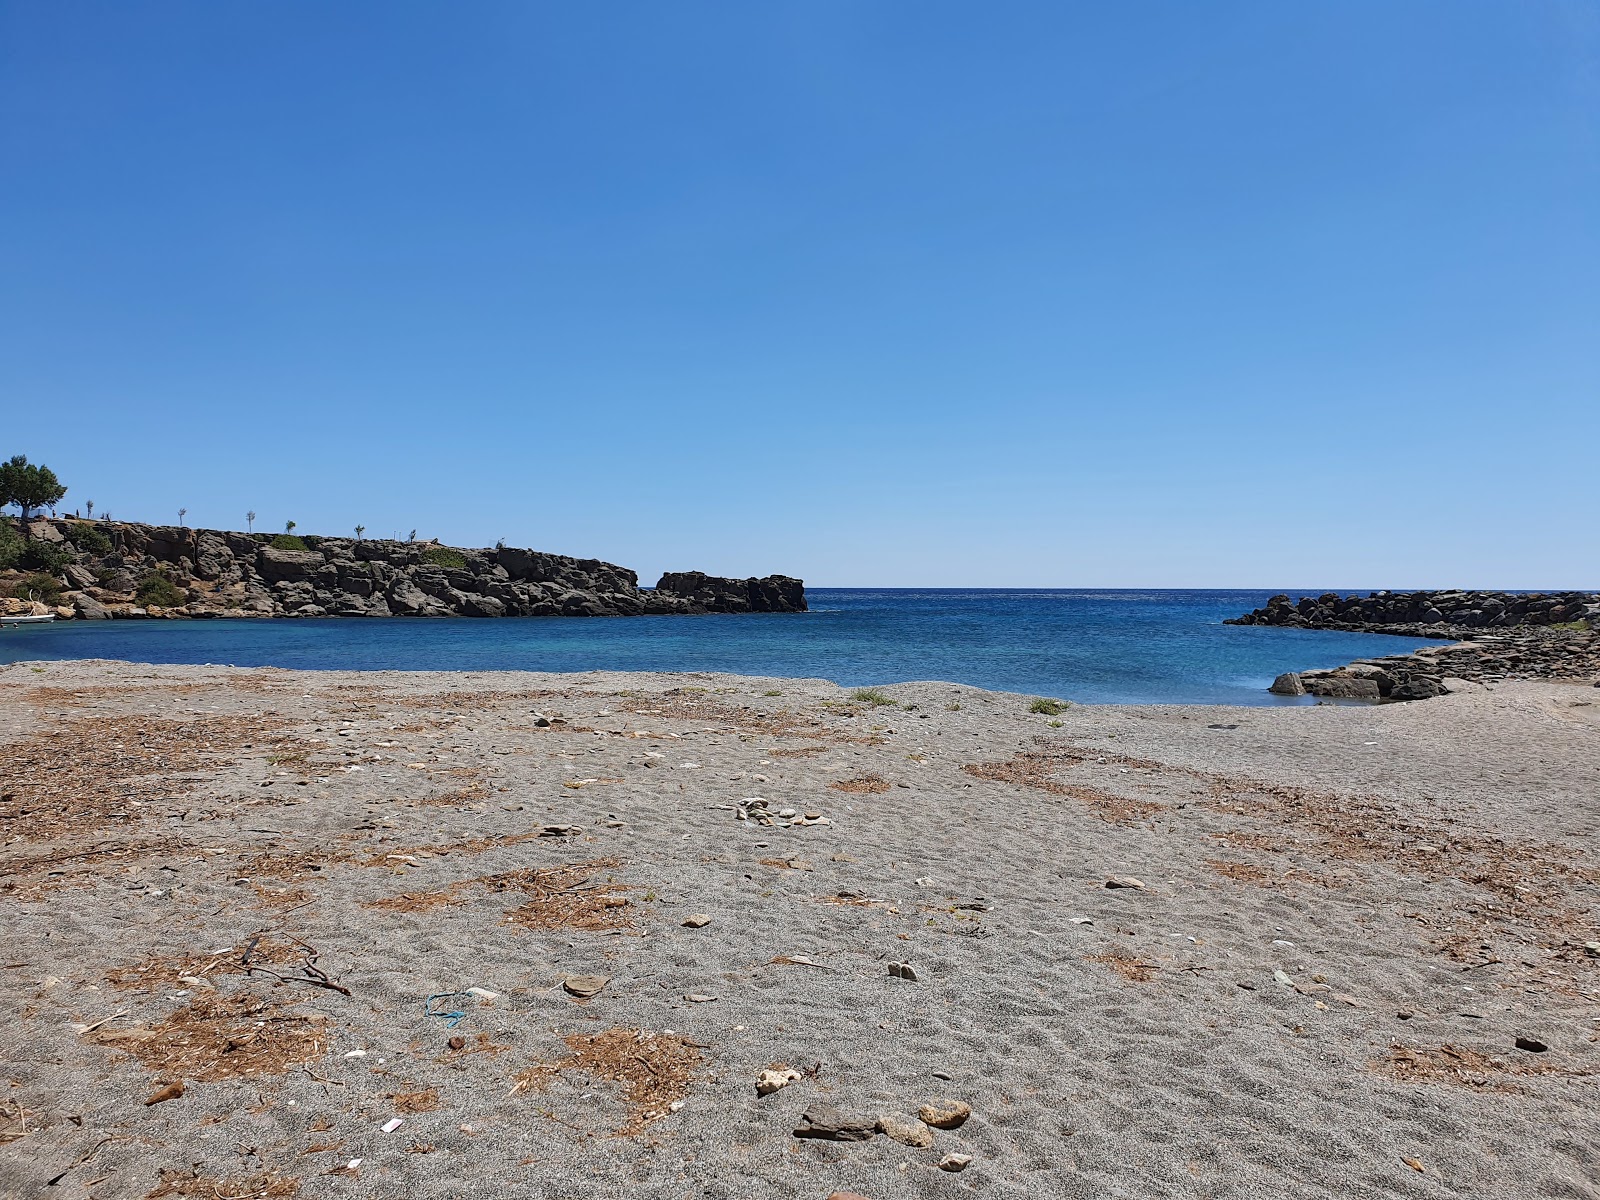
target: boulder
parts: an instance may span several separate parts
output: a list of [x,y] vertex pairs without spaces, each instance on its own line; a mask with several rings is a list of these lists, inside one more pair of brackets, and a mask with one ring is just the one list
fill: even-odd
[[78,618],[86,620],[110,620],[112,615],[108,609],[96,599],[81,592],[69,594]]
[[1313,675],[1307,673],[1301,677],[1307,692],[1318,697],[1377,701],[1381,698],[1378,685],[1374,680],[1339,674]]
[[68,564],[63,569],[63,576],[71,587],[80,590],[96,586],[97,582],[95,574],[87,568],[78,564]]
[[302,581],[309,581],[326,563],[320,554],[310,551],[281,550],[267,546],[257,552],[256,569],[262,578],[272,583]]
[[1292,672],[1279,674],[1268,689],[1273,694],[1287,696],[1302,696],[1307,694],[1307,690],[1299,674]]

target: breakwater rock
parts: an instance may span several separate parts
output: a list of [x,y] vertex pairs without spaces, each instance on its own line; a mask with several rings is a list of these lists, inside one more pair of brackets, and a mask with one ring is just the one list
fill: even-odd
[[1292,601],[1288,595],[1273,596],[1264,607],[1225,623],[1380,633],[1455,640],[1454,644],[1425,647],[1413,653],[1363,660],[1339,668],[1281,674],[1270,687],[1273,693],[1383,702],[1422,699],[1449,693],[1451,680],[1486,682],[1521,679],[1600,680],[1600,594],[1575,592],[1545,594],[1474,591],[1424,591],[1407,593],[1383,592],[1344,597],[1331,593]]
[[33,566],[0,573],[1,604],[53,611],[62,618],[408,616],[613,616],[806,611],[803,581],[784,576],[744,579],[711,577],[699,572],[668,573],[654,589],[640,588],[635,571],[609,563],[502,546],[486,549],[456,548],[425,542],[256,534],[115,522],[55,519],[30,521],[25,531]]

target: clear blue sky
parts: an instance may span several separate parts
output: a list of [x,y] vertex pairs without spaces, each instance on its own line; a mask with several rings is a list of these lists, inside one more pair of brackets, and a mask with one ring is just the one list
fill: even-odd
[[0,2],[0,453],[26,452],[116,517],[241,528],[247,508],[267,527],[425,535],[480,546],[501,539],[635,566],[801,574],[815,585],[1600,586],[1600,6],[1588,0],[1340,0],[1336,3],[827,2],[385,3]]

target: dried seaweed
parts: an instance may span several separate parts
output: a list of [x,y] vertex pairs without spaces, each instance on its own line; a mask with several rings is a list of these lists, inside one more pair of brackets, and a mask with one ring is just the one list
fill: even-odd
[[852,794],[881,794],[889,791],[892,785],[874,773],[851,779],[835,781],[827,785],[832,790]]
[[623,1126],[614,1131],[614,1136],[634,1136],[669,1113],[688,1094],[701,1058],[699,1046],[678,1035],[617,1027],[592,1035],[574,1034],[565,1039],[569,1054],[553,1063],[536,1066],[518,1075],[516,1091],[543,1091],[562,1071],[578,1071],[619,1085],[629,1116]]
[[1166,811],[1167,806],[1153,801],[1131,799],[1090,786],[1061,783],[1053,773],[1063,765],[1072,766],[1082,761],[1081,756],[1059,754],[1046,751],[1025,751],[1015,754],[1008,762],[967,764],[961,768],[969,775],[989,781],[1018,785],[1077,800],[1087,805],[1095,816],[1108,823],[1127,826],[1147,820],[1159,812]]

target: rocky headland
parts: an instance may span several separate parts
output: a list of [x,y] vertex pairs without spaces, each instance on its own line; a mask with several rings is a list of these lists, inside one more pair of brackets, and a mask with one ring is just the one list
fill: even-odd
[[1391,702],[1427,698],[1449,693],[1449,679],[1492,682],[1535,679],[1600,681],[1600,593],[1519,593],[1488,591],[1379,592],[1344,598],[1335,593],[1292,600],[1286,593],[1271,597],[1266,606],[1225,623],[1389,634],[1451,641],[1408,654],[1361,660],[1337,669],[1280,674],[1270,689],[1277,694]]
[[505,546],[483,549],[456,548],[428,542],[262,534],[77,519],[35,519],[24,524],[28,561],[0,574],[0,615],[51,614],[63,619],[264,617],[511,616],[613,616],[806,611],[803,581],[784,576],[732,580],[694,572],[667,573],[654,589],[640,588],[636,572],[610,563]]

